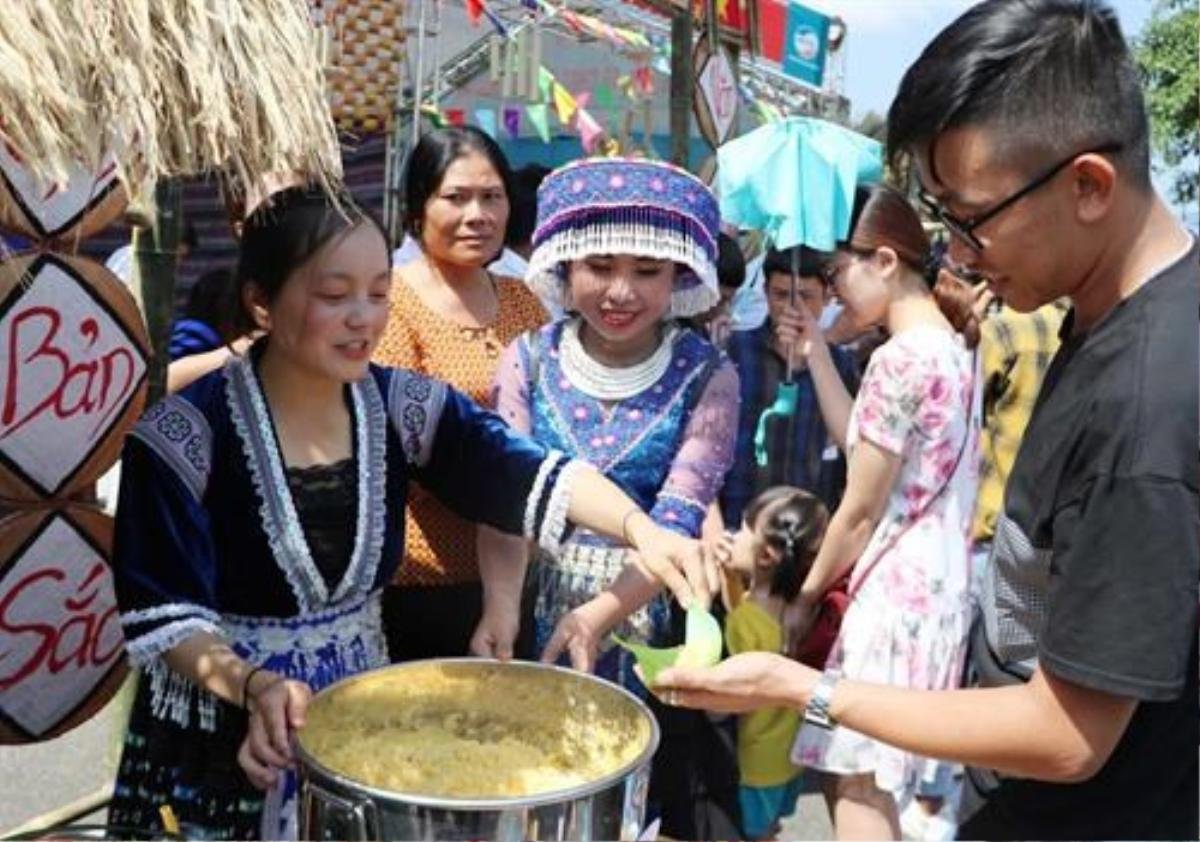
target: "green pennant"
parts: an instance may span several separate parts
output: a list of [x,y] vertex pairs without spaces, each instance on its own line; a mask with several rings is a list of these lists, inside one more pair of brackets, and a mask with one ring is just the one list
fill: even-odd
[[538,84],[541,95],[541,102],[547,102],[551,101],[552,89],[555,82],[555,77],[545,66],[539,66]]
[[548,105],[544,103],[526,105],[525,109],[528,117],[538,134],[544,143],[550,143],[550,138],[548,124]]
[[596,85],[593,90],[593,102],[594,110],[612,110],[616,105],[616,98],[612,88],[606,85]]

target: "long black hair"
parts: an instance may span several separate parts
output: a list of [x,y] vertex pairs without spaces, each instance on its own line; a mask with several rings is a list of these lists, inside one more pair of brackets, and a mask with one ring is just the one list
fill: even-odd
[[243,226],[238,259],[229,307],[236,332],[241,335],[258,327],[243,305],[243,291],[251,283],[261,290],[268,302],[273,301],[291,275],[331,241],[364,223],[372,225],[386,238],[382,225],[376,217],[347,194],[332,196],[316,186],[295,186],[275,193],[248,217]]
[[775,486],[762,492],[749,503],[744,514],[745,523],[763,538],[768,548],[778,553],[780,560],[773,572],[769,593],[790,602],[796,598],[818,552],[829,521],[829,514],[825,505],[815,496],[803,490],[789,486]]

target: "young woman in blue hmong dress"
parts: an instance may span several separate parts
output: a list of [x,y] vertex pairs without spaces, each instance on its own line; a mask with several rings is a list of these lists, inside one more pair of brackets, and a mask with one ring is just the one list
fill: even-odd
[[[566,166],[548,176],[539,192],[538,221],[527,280],[542,298],[563,305],[569,317],[519,340],[507,349],[497,373],[497,409],[511,424],[543,445],[591,463],[626,491],[656,523],[683,536],[695,537],[732,461],[739,395],[736,370],[705,338],[675,322],[710,308],[719,298],[716,276],[718,210],[712,193],[692,175],[668,165],[641,160],[599,159]],[[678,642],[679,622],[653,580],[627,564],[631,553],[610,537],[579,528],[558,551],[542,551],[530,578],[537,652],[553,661],[567,648],[573,663],[645,696],[628,653],[606,641],[610,628],[634,641],[663,645]],[[664,735],[652,769],[649,811],[662,819],[662,833],[677,838],[725,838],[737,835],[736,768],[731,742],[700,713],[665,709],[650,698]],[[481,564],[498,565],[481,545]]]
[[189,836],[209,838],[294,838],[294,780],[289,732],[302,726],[310,693],[343,677],[387,664],[378,597],[402,553],[404,501],[412,478],[466,516],[556,547],[570,519],[610,535],[624,535],[685,600],[695,593],[674,565],[682,566],[697,593],[707,589],[697,547],[654,525],[625,494],[588,467],[512,433],[505,424],[445,385],[405,370],[379,368],[368,363],[386,323],[390,280],[386,241],[379,226],[344,196],[336,208],[324,193],[291,187],[249,218],[244,229],[238,274],[242,303],[267,336],[241,356],[151,408],[127,441],[116,527],[115,579],[129,656],[143,670],[110,809],[111,823],[161,834],[160,805],[170,805]]
[[[510,424],[544,445],[590,463],[619,485],[661,526],[694,538],[731,462],[739,396],[735,369],[706,339],[674,321],[708,309],[719,300],[716,273],[718,210],[713,194],[694,176],[664,163],[609,158],[569,164],[548,176],[539,191],[538,222],[527,280],[540,297],[565,307],[567,318],[519,339],[504,352],[497,376],[496,409]],[[646,602],[622,620],[619,632],[634,641],[664,644],[670,622],[668,602],[639,587],[632,575],[602,601],[582,608],[612,586],[625,567],[627,551],[615,540],[580,528],[555,553],[542,553],[534,569],[536,646],[538,653],[555,657],[581,617],[575,612],[552,643],[556,627],[576,608],[602,632],[640,603]],[[633,662],[626,651],[604,643],[594,671],[639,693],[646,692],[632,672]]]

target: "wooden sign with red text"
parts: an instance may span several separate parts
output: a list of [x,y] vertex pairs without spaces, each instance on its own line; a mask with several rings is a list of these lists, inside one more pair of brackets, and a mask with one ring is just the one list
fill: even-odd
[[52,254],[23,255],[0,264],[0,497],[24,500],[67,497],[93,481],[116,461],[124,434],[144,409],[149,344],[138,306],[124,285],[102,265],[86,259]]
[[102,229],[121,215],[127,204],[126,193],[117,179],[115,158],[110,154],[95,172],[81,166],[72,167],[67,182],[49,184],[38,178],[25,164],[19,153],[7,144],[0,143],[0,227],[38,241],[69,240],[86,237]]
[[85,721],[106,704],[120,686],[128,670],[109,564],[113,520],[91,508],[69,505],[63,509],[23,512],[0,520],[0,745],[51,739]]

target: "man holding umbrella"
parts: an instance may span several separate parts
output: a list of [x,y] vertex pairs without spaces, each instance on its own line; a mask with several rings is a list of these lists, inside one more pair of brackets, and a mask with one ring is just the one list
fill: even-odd
[[[792,374],[797,393],[796,408],[791,415],[772,417],[764,431],[766,465],[755,459],[754,439],[761,415],[773,405],[780,384],[786,382],[789,355],[803,364],[800,348],[793,348],[802,331],[801,306],[815,322],[820,320],[831,294],[823,273],[826,255],[801,245],[790,249],[769,251],[763,264],[764,290],[768,305],[768,319],[759,329],[733,332],[727,350],[738,371],[741,397],[737,444],[734,461],[721,492],[722,513],[727,528],[736,530],[741,524],[744,507],[759,493],[775,485],[793,485],[816,494],[832,512],[836,507],[844,490],[846,465],[837,441],[830,436],[817,397],[817,390],[807,366]],[[851,395],[857,391],[859,376],[853,353],[831,344],[829,351],[842,382]],[[796,278],[792,274],[793,262],[799,268]]]

